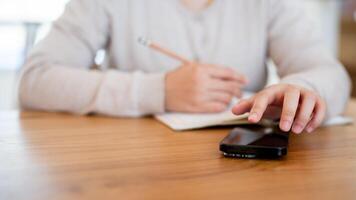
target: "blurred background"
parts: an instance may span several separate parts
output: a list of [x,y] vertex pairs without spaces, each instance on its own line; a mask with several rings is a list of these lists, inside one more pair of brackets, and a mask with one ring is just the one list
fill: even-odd
[[[65,4],[70,0],[0,0],[0,110],[8,110],[17,109],[16,92],[16,86],[19,70],[28,52],[36,42],[45,36],[51,26],[51,22],[57,18],[63,11]],[[356,95],[356,0],[294,0],[305,4],[309,14],[316,20],[317,20],[328,47],[344,64],[352,77],[354,88],[353,95]]]

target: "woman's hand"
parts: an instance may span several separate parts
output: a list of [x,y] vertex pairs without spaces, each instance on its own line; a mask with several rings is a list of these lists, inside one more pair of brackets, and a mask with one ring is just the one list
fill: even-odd
[[184,112],[201,113],[220,112],[226,109],[234,96],[239,97],[241,96],[241,88],[247,83],[245,76],[241,75],[230,68],[220,66],[204,64],[200,64],[192,63],[194,64],[184,65],[171,72],[167,73],[165,83],[165,107],[167,111]]
[[234,114],[242,114],[246,112],[250,112],[248,120],[254,123],[258,123],[268,109],[277,107],[281,108],[280,119],[280,125],[281,130],[286,131],[293,130],[291,131],[298,134],[305,130],[310,133],[317,128],[321,124],[325,117],[326,111],[326,106],[324,100],[319,95],[312,91],[301,87],[288,84],[277,84],[266,88],[247,100],[241,100],[232,110]]

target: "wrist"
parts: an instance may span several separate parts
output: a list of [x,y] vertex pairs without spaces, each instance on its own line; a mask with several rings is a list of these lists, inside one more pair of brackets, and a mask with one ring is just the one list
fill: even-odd
[[160,113],[164,112],[164,108],[165,90],[165,73],[152,73],[148,74],[143,74],[138,78],[142,80],[137,82],[140,83],[135,87],[138,87],[139,91],[137,95],[137,107],[141,110],[145,110],[147,114],[148,113]]

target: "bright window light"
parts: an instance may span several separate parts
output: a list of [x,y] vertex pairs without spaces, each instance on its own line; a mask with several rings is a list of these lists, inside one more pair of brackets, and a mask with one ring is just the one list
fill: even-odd
[[32,39],[33,41],[40,36],[44,37],[44,28],[48,29],[48,24],[60,16],[64,9],[65,5],[69,0],[0,0],[0,57],[2,58],[0,61],[0,70],[17,70],[22,64],[26,51],[25,52],[26,44],[26,38],[29,38],[30,27],[25,25],[25,23],[35,23],[41,25],[35,34]]

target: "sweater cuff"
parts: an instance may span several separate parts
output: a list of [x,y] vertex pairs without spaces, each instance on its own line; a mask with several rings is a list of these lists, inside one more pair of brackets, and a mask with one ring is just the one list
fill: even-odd
[[143,113],[153,114],[158,113],[163,113],[165,109],[165,73],[152,73],[150,74],[142,74],[139,77],[137,92],[137,110],[139,110],[143,111]]

